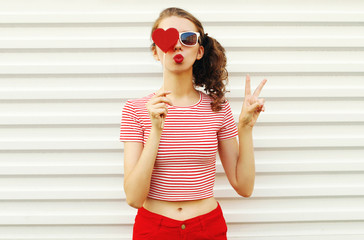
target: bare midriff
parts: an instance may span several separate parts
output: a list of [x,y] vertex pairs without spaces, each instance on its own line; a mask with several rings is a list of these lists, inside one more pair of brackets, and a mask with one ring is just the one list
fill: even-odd
[[170,201],[164,201],[148,198],[145,200],[143,207],[149,211],[170,218],[181,221],[205,214],[215,209],[218,205],[216,199],[213,197],[205,199],[186,201],[176,201],[178,202]]

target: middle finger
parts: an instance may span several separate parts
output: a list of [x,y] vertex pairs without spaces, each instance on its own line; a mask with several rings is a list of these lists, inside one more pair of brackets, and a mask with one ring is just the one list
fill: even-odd
[[253,94],[253,96],[258,97],[263,87],[267,81],[267,79],[264,79],[259,85],[256,89]]

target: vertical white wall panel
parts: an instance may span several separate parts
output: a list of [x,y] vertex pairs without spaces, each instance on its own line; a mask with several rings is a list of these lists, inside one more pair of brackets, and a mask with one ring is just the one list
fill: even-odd
[[311,240],[364,239],[364,16],[364,2],[359,0],[335,1],[262,0],[252,1],[164,1],[66,0],[60,1],[32,0],[0,1],[0,240],[72,240],[130,240],[136,210],[126,204],[123,189],[123,144],[118,141],[122,106],[127,99],[142,97],[158,89],[162,83],[161,66],[153,59],[149,50],[151,25],[163,8],[174,6],[184,8],[200,19],[209,35],[219,40],[227,50],[229,75],[228,96],[236,121],[243,103],[245,74],[250,73],[254,90],[263,78],[269,79],[260,96],[266,98],[266,111],[262,113],[254,129],[254,143],[257,175],[254,194],[248,199],[239,197],[229,184],[218,160],[215,195],[222,205],[229,230],[229,239],[258,240]]

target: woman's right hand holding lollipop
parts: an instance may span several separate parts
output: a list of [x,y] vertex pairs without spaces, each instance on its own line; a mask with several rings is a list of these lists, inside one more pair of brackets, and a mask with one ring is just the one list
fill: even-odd
[[172,105],[173,105],[170,99],[166,97],[167,95],[171,93],[170,91],[166,91],[160,90],[150,99],[146,105],[152,124],[152,128],[154,128],[160,130],[164,128],[164,122],[166,117],[168,113],[168,109],[167,104]]

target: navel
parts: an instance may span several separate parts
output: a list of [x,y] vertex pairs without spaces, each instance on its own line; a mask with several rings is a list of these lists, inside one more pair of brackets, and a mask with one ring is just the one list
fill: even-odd
[[183,209],[180,207],[179,209],[178,207],[178,210],[180,213]]

